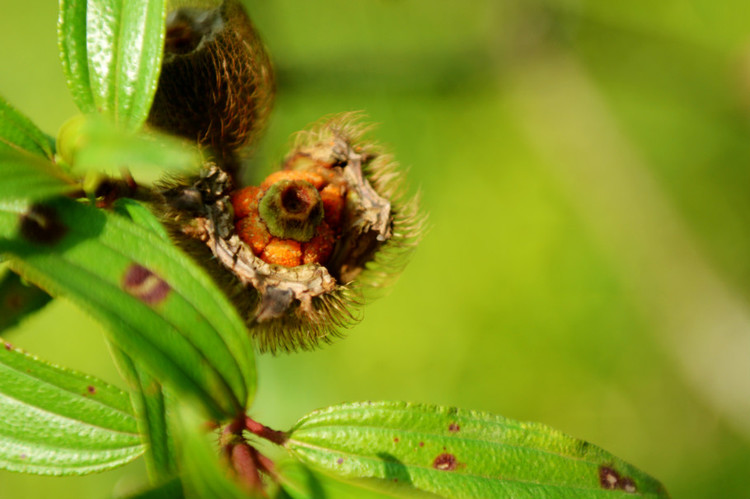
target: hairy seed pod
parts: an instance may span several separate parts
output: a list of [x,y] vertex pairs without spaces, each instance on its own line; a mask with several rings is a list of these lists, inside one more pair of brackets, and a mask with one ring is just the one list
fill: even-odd
[[[356,124],[356,115],[347,114],[330,118],[299,134],[281,168],[259,185],[233,190],[228,175],[215,165],[207,165],[198,179],[179,188],[164,189],[165,214],[174,230],[191,239],[191,252],[200,246],[211,253],[201,258],[212,270],[246,318],[261,351],[311,349],[321,341],[328,342],[358,318],[362,294],[368,289],[379,289],[398,274],[421,235],[424,220],[415,198],[406,199],[400,171],[390,157],[363,138],[364,128]],[[173,208],[187,192],[201,192],[203,212],[187,215]]]
[[252,141],[265,124],[273,99],[274,82],[272,67],[262,42],[238,0],[224,0],[219,7],[211,8],[189,6],[189,2],[168,14],[164,59],[156,93],[149,117],[151,125],[210,147],[222,167],[232,172],[237,168],[237,151]]

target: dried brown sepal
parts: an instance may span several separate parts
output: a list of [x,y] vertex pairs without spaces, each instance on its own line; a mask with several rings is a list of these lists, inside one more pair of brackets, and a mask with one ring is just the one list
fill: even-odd
[[239,149],[251,142],[265,124],[273,102],[274,80],[272,67],[263,44],[239,0],[224,0],[218,7],[192,6],[187,2],[168,14],[164,61],[149,119],[151,125],[210,147],[222,167],[230,171],[236,170],[238,161],[236,154]]
[[[376,146],[363,140],[361,127],[355,126],[356,116],[349,114],[327,119],[298,136],[292,151],[284,162],[284,170],[312,173],[323,178],[320,189],[332,184],[343,195],[343,207],[329,202],[336,210],[335,236],[332,251],[317,245],[313,250],[327,253],[324,263],[309,263],[293,266],[277,265],[263,259],[266,249],[259,256],[236,232],[235,227],[242,227],[231,208],[232,200],[242,199],[232,188],[229,176],[215,165],[207,165],[200,178],[185,187],[164,189],[167,206],[183,205],[197,193],[201,199],[189,217],[170,207],[172,226],[210,250],[212,265],[219,264],[232,279],[230,295],[246,318],[260,350],[267,351],[310,349],[341,334],[341,330],[357,320],[361,303],[361,292],[369,288],[380,288],[400,271],[408,254],[419,239],[424,217],[419,213],[416,199],[406,200],[400,174],[388,156],[383,155]],[[327,222],[323,226],[334,233]],[[244,240],[252,240],[250,235],[244,235]]]
[[419,196],[409,196],[405,180],[405,172],[380,145],[365,138],[372,126],[363,123],[361,113],[343,113],[328,117],[296,135],[290,153],[285,161],[285,168],[293,166],[290,161],[296,156],[305,155],[315,162],[334,164],[333,170],[342,169],[349,188],[343,215],[345,228],[328,265],[338,280],[347,283],[356,282],[358,288],[364,292],[382,290],[395,280],[408,262],[409,257],[421,239],[426,226],[426,215],[419,210]]

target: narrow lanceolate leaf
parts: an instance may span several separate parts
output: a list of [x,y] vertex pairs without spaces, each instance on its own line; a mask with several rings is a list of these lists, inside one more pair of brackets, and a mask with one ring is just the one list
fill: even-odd
[[30,209],[32,203],[74,190],[76,186],[63,173],[47,160],[12,150],[0,150],[0,215],[0,238],[7,237],[13,237],[20,232],[24,232],[38,224],[40,220],[36,211]]
[[138,225],[152,232],[165,241],[169,241],[169,236],[164,226],[156,219],[148,208],[138,201],[128,198],[120,198],[113,203],[113,208],[115,212],[129,219]]
[[405,403],[381,402],[342,405],[315,412],[301,419],[291,431],[287,446],[303,462],[343,477],[370,477],[410,484],[417,488],[451,498],[471,499],[492,497],[522,499],[540,498],[605,499],[636,497],[655,499],[669,497],[660,483],[637,469],[600,448],[539,424],[521,423],[487,413]]
[[[150,172],[162,176],[164,171],[184,173],[190,171],[194,173],[203,162],[199,149],[188,141],[155,132],[126,132],[102,117],[95,117],[76,118],[64,126],[60,134],[59,152],[69,161],[76,172],[92,171],[118,176],[124,167],[140,177]],[[71,145],[65,142],[69,138]]]
[[185,497],[183,491],[180,479],[178,478],[174,478],[154,487],[126,497],[126,499],[182,499]]
[[0,468],[12,471],[50,475],[80,475],[106,470],[125,464],[141,455],[143,450],[128,394],[95,378],[57,367],[25,354],[6,343],[0,350],[0,462]]
[[[177,467],[174,443],[168,421],[167,409],[168,399],[161,383],[127,354],[116,346],[109,344],[119,370],[130,386],[132,403],[138,419],[139,429],[146,447],[145,459],[152,483],[168,482],[177,472]],[[169,237],[165,229],[144,205],[132,199],[120,198],[112,205],[116,212],[157,235],[167,242]],[[177,480],[177,487],[181,483]]]
[[285,461],[278,464],[275,470],[279,479],[279,489],[273,497],[277,499],[353,499],[438,499],[442,497],[431,493],[422,491],[413,487],[409,483],[387,482],[376,479],[364,479],[346,480],[326,474],[295,461]]
[[11,106],[0,96],[0,151],[5,150],[10,150],[38,155],[48,159],[52,159],[54,155],[54,140],[36,127],[27,117],[23,115]]
[[58,24],[58,43],[63,69],[68,87],[77,106],[83,113],[90,113],[96,110],[90,84],[86,40],[86,16],[87,0],[60,0]]
[[145,457],[148,471],[153,483],[165,482],[178,472],[174,458],[174,447],[167,421],[167,401],[161,384],[147,371],[135,363],[132,358],[115,346],[111,345],[112,353],[116,360],[119,370],[130,386],[131,390],[131,400],[138,422],[138,427],[146,448]]
[[0,202],[21,201],[35,201],[68,192],[76,188],[74,182],[52,163],[44,159],[11,150],[0,149]]
[[166,0],[88,0],[86,14],[86,47],[90,85],[96,109],[112,117],[117,124],[128,130],[138,129],[147,117],[158,82],[164,43],[166,7]]
[[212,417],[219,419],[236,416],[246,408],[255,390],[255,373],[252,346],[243,324],[236,311],[207,275],[180,251],[152,231],[139,226],[121,215],[109,213],[72,200],[60,198],[36,208],[47,219],[54,219],[55,233],[46,232],[44,223],[32,230],[22,231],[12,239],[0,240],[0,254],[6,253],[11,269],[52,294],[66,296],[108,326],[113,343],[139,362],[162,382],[178,391],[177,396],[190,397],[200,402]]
[[16,274],[12,272],[8,272],[0,278],[0,333],[4,330],[15,326],[23,319],[39,310],[49,303],[51,299],[49,295],[35,286],[26,283]]

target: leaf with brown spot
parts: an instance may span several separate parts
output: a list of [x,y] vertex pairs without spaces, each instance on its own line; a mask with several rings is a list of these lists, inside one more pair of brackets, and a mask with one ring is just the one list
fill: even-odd
[[[582,445],[581,441],[540,424],[518,422],[487,413],[449,408],[397,402],[347,404],[317,411],[301,419],[290,432],[286,446],[298,459],[314,468],[344,479],[367,477],[378,480],[384,486],[394,480],[447,498],[462,499],[509,497],[516,499],[535,499],[541,497],[580,499],[634,498],[663,499],[669,497],[659,482],[632,466],[594,445]],[[603,474],[612,488],[602,487]]]
[[49,364],[13,348],[9,348],[0,349],[0,434],[0,469],[44,475],[80,475],[103,471],[123,465],[139,457],[144,451],[128,395],[120,390],[98,379]]
[[0,215],[0,241],[4,238],[8,239],[16,237],[22,228],[23,223],[32,206],[37,202],[73,191],[77,188],[74,182],[69,178],[58,168],[48,161],[39,157],[10,149],[0,149]]
[[185,255],[155,231],[139,226],[123,216],[100,210],[72,200],[61,198],[47,203],[59,215],[61,222],[70,229],[63,242],[55,247],[32,245],[20,237],[0,241],[0,255],[7,255],[11,269],[55,296],[64,295],[107,326],[113,343],[130,355],[161,382],[175,389],[178,395],[196,400],[215,418],[222,419],[235,416],[247,407],[255,391],[255,372],[252,345],[243,323],[235,310],[209,277]]

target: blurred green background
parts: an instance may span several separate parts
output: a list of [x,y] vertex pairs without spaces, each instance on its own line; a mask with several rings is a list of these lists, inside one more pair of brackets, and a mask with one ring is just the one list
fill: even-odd
[[[263,177],[284,154],[288,136],[324,114],[363,109],[378,126],[375,134],[410,171],[411,184],[420,190],[432,227],[406,271],[388,295],[366,307],[364,320],[343,339],[317,352],[259,358],[260,387],[253,415],[273,427],[286,428],[307,411],[344,401],[388,399],[427,402],[491,411],[516,419],[539,421],[600,445],[662,480],[674,498],[746,498],[750,467],[750,47],[747,5],[739,1],[679,0],[611,2],[588,0],[475,0],[460,2],[412,0],[247,0],[248,7],[272,54],[279,76],[278,101],[267,133],[254,155],[252,176]],[[56,5],[49,0],[5,1],[0,26],[0,93],[50,134],[76,112],[63,81],[56,46]],[[97,324],[61,300],[6,334],[7,340],[45,358],[119,383]],[[108,474],[78,478],[38,478],[0,472],[0,498],[105,498],[131,491],[145,482],[142,462]]]

